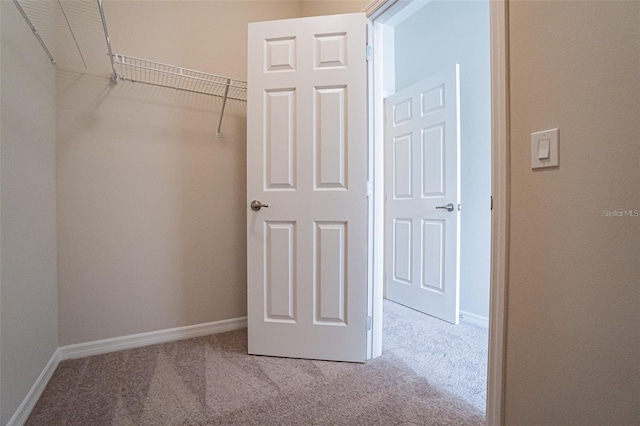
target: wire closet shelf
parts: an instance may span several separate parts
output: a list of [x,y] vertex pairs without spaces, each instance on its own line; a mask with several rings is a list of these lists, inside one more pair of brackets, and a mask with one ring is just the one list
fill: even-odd
[[181,90],[196,93],[221,97],[223,101],[216,136],[221,138],[221,128],[227,99],[231,99],[246,102],[247,98],[247,82],[226,77],[153,61],[119,54],[113,55],[116,72],[116,81],[120,79],[128,81]]
[[226,77],[153,61],[119,54],[115,54],[114,58],[118,79],[164,87],[182,90],[246,102],[247,96],[247,82]]
[[219,97],[223,99],[216,135],[219,138],[227,99],[231,99],[243,102],[247,102],[247,82],[226,77],[120,54],[113,54],[106,19],[101,0],[61,0],[53,1],[31,0],[12,0],[52,63],[59,69],[89,71],[101,74],[111,73],[111,79],[116,83],[120,80],[136,82]]

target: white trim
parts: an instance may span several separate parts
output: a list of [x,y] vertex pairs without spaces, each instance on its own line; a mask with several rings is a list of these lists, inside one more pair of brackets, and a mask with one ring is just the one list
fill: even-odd
[[111,352],[186,339],[231,331],[247,327],[247,317],[219,321],[188,326],[143,333],[95,341],[63,346],[59,348],[61,360],[73,359],[102,354]]
[[488,328],[489,319],[485,317],[465,311],[460,310],[460,318],[465,322],[473,324],[484,328]]
[[7,424],[7,426],[20,426],[24,425],[43,392],[46,386],[54,373],[60,362],[60,349],[58,348],[53,354],[22,402]]
[[423,0],[419,1],[412,1],[397,13],[384,22],[385,24],[392,27],[395,27],[399,25],[419,11],[424,7],[428,5],[432,0]]
[[374,0],[366,6],[362,11],[366,16],[368,18],[372,20],[376,19],[383,13],[392,5],[399,0]]
[[241,329],[247,327],[247,317],[237,318],[188,326],[131,335],[59,347],[54,353],[19,407],[7,424],[7,426],[20,426],[24,425],[53,374],[61,361],[134,348],[221,333]]
[[[492,240],[489,327],[486,422],[490,426],[504,424],[504,378],[506,358],[505,354],[507,295],[509,224],[509,117],[508,32],[508,0],[490,0],[491,65],[492,129],[492,192],[493,200],[492,223]],[[383,23],[384,19],[406,6],[406,2],[399,0],[375,0],[365,10],[373,28],[370,41],[374,47],[373,66],[369,71],[369,78],[373,80],[370,96],[370,101],[376,104],[376,98],[382,90],[379,61],[382,56],[381,44],[376,35],[376,25]],[[373,357],[376,357],[376,337],[379,333],[381,338],[382,308],[375,305],[376,291],[384,287],[380,271],[383,262],[381,254],[374,251],[373,280],[373,327],[372,331]],[[379,181],[378,153],[374,151],[374,162],[376,169],[374,180],[374,228],[381,217],[376,217],[384,196]],[[375,148],[379,129],[374,125],[369,128],[374,132],[369,136]],[[378,123],[382,116],[376,112],[380,106],[374,105],[374,123]],[[374,234],[374,245],[378,243]]]
[[[382,32],[382,24],[375,18],[370,21],[369,30],[369,42],[374,48],[373,57],[369,64],[368,72],[369,90],[368,96],[369,102],[368,118],[369,124],[369,142],[370,164],[374,189],[372,204],[372,211],[368,219],[374,221],[370,229],[373,229],[371,252],[373,263],[372,268],[369,272],[371,277],[372,290],[370,293],[372,297],[370,303],[371,307],[372,325],[370,344],[368,351],[369,358],[376,358],[382,355],[383,306],[384,286],[384,246],[383,242],[384,228],[384,184],[383,149],[384,121],[384,106],[382,100],[384,89],[383,74],[384,50]],[[388,10],[387,4],[393,4],[393,0],[389,0],[386,5],[379,5],[384,11]]]
[[509,233],[509,175],[510,160],[509,135],[509,79],[508,0],[490,0],[490,7],[492,111],[492,191],[493,202],[492,221],[491,287],[490,294],[488,363],[487,384],[486,424],[490,426],[504,424],[504,415],[506,347],[508,267]]
[[391,19],[398,13],[415,1],[416,0],[375,0],[362,11],[370,21],[374,21],[377,23],[386,23],[387,20]]
[[[377,319],[377,315],[374,314],[375,309],[374,305],[375,299],[373,292],[376,287],[374,284],[375,278],[375,239],[376,233],[374,229],[375,223],[375,210],[374,206],[375,199],[373,191],[375,187],[375,176],[373,162],[375,157],[371,140],[372,139],[374,123],[372,119],[373,115],[373,103],[369,99],[373,92],[373,79],[369,78],[373,73],[373,55],[367,61],[367,144],[367,158],[368,166],[367,179],[372,191],[368,195],[368,210],[367,219],[368,223],[367,248],[367,257],[368,261],[367,268],[367,316],[371,318],[371,327],[367,330],[366,341],[366,361],[378,356],[374,348],[374,331],[376,328],[373,324],[373,318]],[[367,49],[372,48],[373,44],[373,24],[368,20],[367,31]]]

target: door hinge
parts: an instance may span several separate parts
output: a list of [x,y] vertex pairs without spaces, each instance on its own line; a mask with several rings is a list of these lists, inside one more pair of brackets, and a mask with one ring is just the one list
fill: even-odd
[[372,46],[368,44],[366,44],[366,60],[367,62],[371,60],[372,56]]
[[367,181],[367,197],[371,197],[373,194],[373,183],[371,181]]
[[493,210],[493,196],[490,196],[490,210]]
[[372,318],[371,316],[367,316],[366,319],[366,330],[369,331],[372,329]]

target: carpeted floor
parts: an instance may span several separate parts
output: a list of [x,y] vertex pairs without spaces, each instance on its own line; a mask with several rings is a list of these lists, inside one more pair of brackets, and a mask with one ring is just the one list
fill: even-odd
[[486,330],[465,323],[454,327],[390,302],[385,302],[385,328],[383,356],[365,364],[357,364],[251,356],[246,354],[246,329],[221,334],[62,362],[59,366],[29,418],[27,425],[479,425],[484,424],[484,391],[486,379]]
[[486,402],[486,380],[488,349],[488,330],[463,320],[456,326],[386,300],[384,304],[383,343],[383,355],[390,353],[422,377],[427,378],[430,383],[462,399],[484,413]]

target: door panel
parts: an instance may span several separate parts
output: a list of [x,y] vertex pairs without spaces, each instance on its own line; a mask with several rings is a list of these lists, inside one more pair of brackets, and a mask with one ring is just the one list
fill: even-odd
[[411,285],[412,281],[412,259],[413,261],[412,250],[413,245],[412,240],[413,233],[411,228],[413,228],[411,219],[394,218],[394,260],[393,267],[394,273],[393,277],[396,282],[404,284]]
[[393,161],[394,165],[393,170],[394,184],[394,199],[411,199],[413,196],[412,168],[413,160],[413,151],[412,134],[407,134],[398,136],[393,139]]
[[421,163],[423,180],[422,185],[422,198],[437,197],[445,197],[445,172],[444,155],[445,149],[444,128],[444,124],[439,124],[433,127],[422,129],[422,154],[423,158]]
[[[368,281],[367,264],[367,204],[366,71],[366,19],[363,13],[256,23],[249,25],[249,76],[247,130],[247,169],[248,318],[249,352],[253,354],[364,362],[366,355],[366,322]],[[249,207],[253,199],[269,205],[256,212]]]
[[[459,320],[459,215],[457,207],[459,203],[459,68],[455,65],[385,99],[385,174],[386,178],[385,233],[386,258],[385,289],[387,298],[420,311],[456,324]],[[452,211],[440,208],[450,203],[453,207]]]
[[314,131],[315,181],[315,189],[325,189],[329,190],[342,189],[347,189],[346,174],[347,158],[347,141],[346,128],[347,112],[345,108],[346,96],[346,86],[341,87],[332,87],[314,88],[314,104],[315,110],[313,126]]
[[346,246],[347,242],[346,223],[342,222],[315,222],[314,264],[314,324],[347,326],[346,310],[347,283],[346,270]]
[[296,165],[297,158],[295,154],[296,138],[296,92],[291,90],[271,90],[265,92],[265,121],[266,125],[265,134],[265,152],[269,154],[265,161],[266,174],[265,187],[272,190],[295,189]]
[[422,235],[421,242],[422,246],[421,250],[422,256],[422,287],[442,293],[444,290],[443,269],[443,253],[445,245],[444,231],[445,227],[445,220],[428,220],[422,219]]
[[296,253],[295,222],[265,222],[266,233],[265,240],[266,244],[265,253],[265,285],[266,306],[265,321],[296,323],[296,282],[295,271]]

